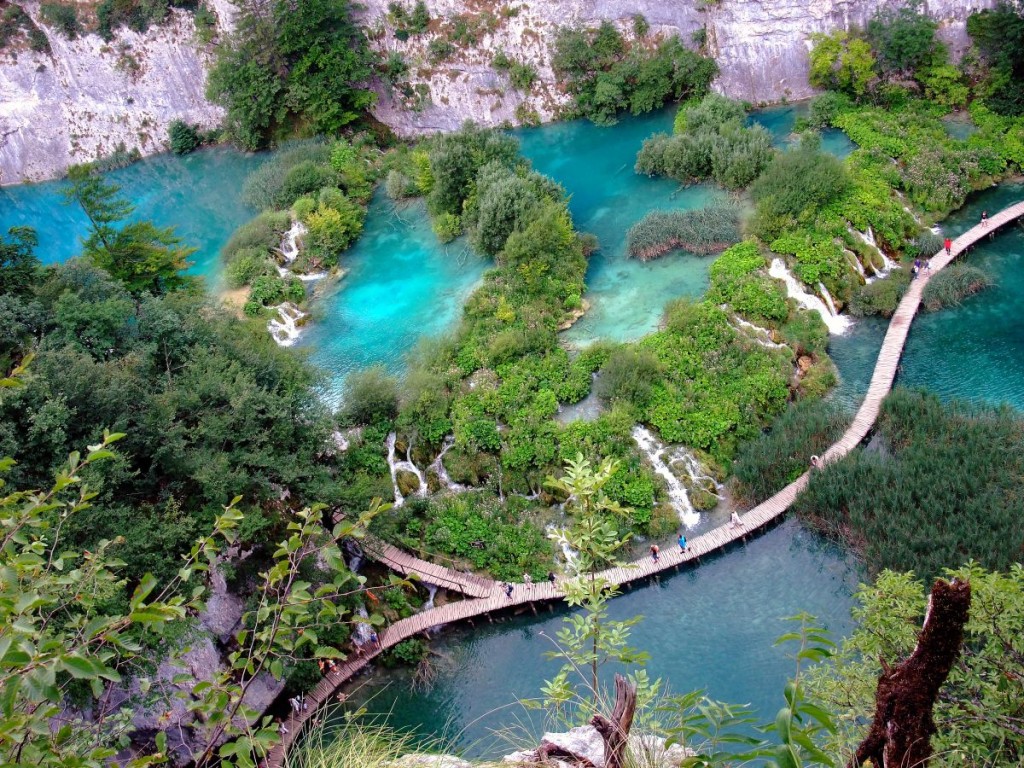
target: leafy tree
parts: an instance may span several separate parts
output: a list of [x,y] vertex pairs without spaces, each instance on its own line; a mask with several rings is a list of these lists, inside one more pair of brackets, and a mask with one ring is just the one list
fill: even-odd
[[[618,469],[618,463],[606,458],[596,469],[581,454],[566,463],[565,474],[560,478],[549,477],[546,485],[565,496],[573,517],[571,527],[551,534],[567,541],[577,554],[569,564],[570,577],[562,583],[567,604],[582,611],[569,614],[557,634],[558,650],[548,656],[565,659],[565,665],[552,680],[546,682],[543,690],[546,706],[565,706],[577,697],[569,680],[571,675],[580,675],[590,700],[596,705],[600,694],[598,673],[601,667],[611,661],[629,665],[645,663],[648,655],[628,646],[631,628],[640,621],[640,617],[619,621],[608,618],[607,604],[619,589],[601,574],[602,570],[617,565],[617,554],[629,538],[620,536],[614,518],[627,512],[609,498],[604,488]],[[652,695],[659,683],[646,687],[645,695]]]
[[[971,609],[960,659],[953,668],[936,705],[934,715],[936,730],[931,742],[936,752],[929,764],[938,768],[974,768],[1019,765],[1024,756],[1024,736],[1019,725],[1024,715],[1024,569],[1016,563],[1003,572],[987,571],[973,563],[946,574],[970,582],[972,593]],[[912,653],[927,606],[927,589],[912,573],[882,572],[872,584],[863,584],[856,594],[855,629],[841,644],[832,661],[810,672],[808,695],[836,714],[837,733],[822,745],[829,752],[840,755],[852,754],[867,726],[865,715],[873,710],[876,686],[884,662],[892,663]]]
[[874,75],[875,59],[869,43],[861,38],[853,37],[846,30],[838,30],[829,34],[815,33],[810,36],[813,46],[810,56],[809,82],[819,88],[841,91],[858,98],[864,96]]
[[171,151],[175,154],[182,155],[192,152],[202,144],[202,139],[198,131],[198,127],[181,120],[174,120],[169,126],[168,131]]
[[35,283],[39,268],[39,262],[34,253],[38,240],[35,230],[29,227],[11,227],[5,236],[0,236],[0,295],[25,296],[30,293]]
[[70,188],[65,192],[67,201],[78,203],[90,221],[90,235],[83,243],[84,255],[124,284],[133,293],[151,292],[161,293],[173,290],[185,284],[187,279],[180,273],[189,266],[186,260],[196,249],[182,246],[172,228],[159,228],[148,221],[131,222],[118,227],[135,209],[127,200],[118,197],[120,187],[105,182],[101,176],[88,166],[76,166],[69,169]]
[[974,44],[989,67],[985,88],[987,105],[997,114],[1011,116],[1024,115],[1024,12],[1017,3],[1001,2],[996,7],[973,13],[967,19],[967,30]]
[[900,8],[882,7],[870,19],[866,28],[866,35],[876,55],[878,67],[883,74],[904,73],[915,73],[926,65],[931,63],[939,44],[934,37],[939,23],[919,11],[919,3],[909,2]]

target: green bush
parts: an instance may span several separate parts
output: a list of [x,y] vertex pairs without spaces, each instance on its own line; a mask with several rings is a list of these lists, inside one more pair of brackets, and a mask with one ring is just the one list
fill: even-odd
[[76,6],[50,2],[52,3],[43,3],[40,7],[41,16],[45,22],[56,28],[66,37],[73,40],[81,33],[82,29],[78,18]]
[[291,215],[287,212],[265,212],[255,217],[238,228],[233,234],[221,251],[222,258],[226,261],[230,261],[239,250],[256,248],[268,252],[273,248],[279,247],[283,236],[291,226]]
[[706,254],[725,249],[729,245],[739,239],[739,212],[732,206],[712,206],[704,208],[681,211],[652,211],[627,232],[627,250],[630,256],[645,261],[659,257],[673,250],[680,249],[699,254]]
[[927,310],[934,311],[953,306],[959,306],[964,298],[984,290],[993,284],[992,278],[977,266],[961,263],[955,263],[946,267],[930,279],[922,295],[922,302]]
[[829,333],[828,329],[819,313],[811,310],[795,310],[781,330],[785,342],[792,347],[798,355],[822,356],[825,352],[829,342]]
[[880,8],[870,19],[866,28],[866,35],[876,55],[877,68],[884,74],[913,74],[933,61],[940,44],[934,37],[939,23],[919,11],[918,7],[909,4],[898,8]]
[[446,244],[456,239],[463,232],[462,223],[460,217],[450,213],[443,213],[435,218],[432,225],[433,230],[441,243]]
[[244,248],[236,250],[226,264],[224,274],[227,285],[231,288],[238,288],[252,283],[258,276],[274,276],[277,272],[275,262],[268,256],[267,249],[257,247],[255,248]]
[[198,130],[198,126],[189,124],[181,120],[175,120],[170,123],[168,130],[171,151],[177,155],[184,155],[193,151],[203,143]]
[[828,91],[811,100],[808,116],[808,123],[810,127],[817,129],[832,127],[837,116],[851,108],[852,104],[851,100],[844,94],[833,91]]
[[399,170],[392,169],[386,178],[385,187],[386,194],[393,200],[400,200],[418,195],[419,191],[414,181]]
[[425,642],[417,637],[402,641],[391,648],[384,654],[383,662],[386,667],[393,667],[403,665],[417,665],[429,655],[429,648]]
[[[292,143],[285,146],[246,178],[242,190],[242,199],[248,205],[258,210],[287,207],[304,194],[315,192],[327,185],[323,176],[334,172],[330,167],[330,147],[319,140],[311,140]],[[291,188],[285,188],[289,184],[288,177],[296,166],[303,168],[290,181]],[[302,178],[305,173],[317,177],[307,181]]]
[[651,397],[654,385],[662,378],[662,367],[656,355],[650,350],[627,347],[618,348],[610,354],[602,369],[596,385],[597,394],[607,403],[624,402],[640,407],[646,406]]
[[856,449],[845,457],[812,474],[808,486],[795,503],[796,512],[828,534],[853,544],[862,554],[872,575],[885,568],[915,572],[930,581],[944,570],[972,560],[989,569],[1004,570],[1019,560],[1024,539],[1019,522],[1019,479],[1024,471],[1024,423],[1016,411],[954,401],[946,404],[931,394],[897,388],[884,401],[877,430],[885,450]]
[[346,421],[355,424],[375,424],[382,421],[392,421],[398,413],[399,395],[399,385],[397,380],[388,374],[382,366],[374,366],[369,368],[351,373],[346,379],[341,414]]
[[862,286],[854,293],[849,305],[849,310],[854,316],[863,317],[873,315],[878,315],[888,318],[895,312],[910,283],[910,273],[908,269],[895,270],[885,277]]
[[849,421],[849,414],[837,404],[817,399],[803,399],[790,405],[772,424],[768,430],[757,438],[740,446],[733,467],[739,495],[752,504],[758,504],[770,497],[809,469],[811,456],[821,455],[841,436]]
[[306,217],[307,233],[304,239],[304,247],[297,265],[301,269],[314,271],[335,266],[339,263],[339,254],[356,241],[362,232],[365,209],[343,195],[337,190],[331,190],[338,194],[325,196],[333,203],[329,206],[322,201],[317,209]]

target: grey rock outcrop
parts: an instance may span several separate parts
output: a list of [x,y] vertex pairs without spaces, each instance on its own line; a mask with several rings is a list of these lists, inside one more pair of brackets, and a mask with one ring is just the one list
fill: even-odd
[[[631,756],[631,763],[635,765],[654,766],[661,768],[678,768],[686,757],[692,755],[683,747],[676,744],[666,747],[665,740],[655,736],[634,733],[629,736],[628,749]],[[541,742],[549,742],[590,761],[597,768],[604,768],[604,745],[600,734],[591,726],[580,726],[567,732],[545,733]],[[519,751],[503,757],[503,763],[511,766],[535,764],[533,751]]]
[[69,41],[40,22],[37,2],[24,2],[23,7],[47,34],[52,53],[38,53],[27,50],[0,52],[0,183],[6,184],[60,177],[69,165],[93,160],[114,151],[119,144],[147,155],[166,150],[168,123],[179,118],[209,129],[221,123],[223,111],[205,100],[207,57],[196,43],[191,14],[174,10],[172,20],[143,34],[121,29],[109,44],[93,33]]

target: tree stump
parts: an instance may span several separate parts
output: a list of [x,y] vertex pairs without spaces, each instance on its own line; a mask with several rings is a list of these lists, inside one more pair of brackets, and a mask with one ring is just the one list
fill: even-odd
[[626,750],[628,743],[628,738],[635,712],[637,695],[635,686],[629,683],[623,675],[615,674],[615,702],[612,714],[610,719],[598,714],[594,715],[590,722],[601,736],[604,743],[605,768],[624,768],[626,760]]
[[933,586],[923,627],[911,657],[893,669],[882,660],[883,671],[876,690],[876,710],[871,729],[858,748],[847,768],[857,768],[869,759],[875,768],[924,768],[932,755],[930,737],[937,731],[933,718],[933,708],[941,689],[960,652],[971,600],[971,590],[968,582],[937,580]]

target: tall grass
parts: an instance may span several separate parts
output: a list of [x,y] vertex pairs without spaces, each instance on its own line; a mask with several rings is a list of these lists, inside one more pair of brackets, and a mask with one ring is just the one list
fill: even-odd
[[403,733],[374,722],[366,722],[355,720],[321,720],[307,729],[297,744],[287,752],[284,764],[285,768],[392,768],[397,760],[406,754],[427,750],[408,733]]
[[959,306],[964,298],[984,290],[993,284],[992,278],[980,268],[968,264],[956,263],[948,266],[931,279],[923,292],[922,301],[927,310],[933,311],[952,306]]
[[738,212],[733,206],[711,206],[703,208],[685,211],[652,211],[630,229],[627,236],[627,247],[630,255],[643,261],[654,259],[676,249],[683,249],[694,253],[705,254],[723,250],[739,240],[739,221]]
[[1024,508],[1024,419],[1009,407],[994,407],[957,401],[943,404],[936,396],[920,391],[895,389],[884,402],[879,424],[882,450],[857,449],[842,460],[812,474],[808,488],[796,500],[795,511],[829,535],[845,540],[861,552],[872,574],[885,568],[912,572],[929,580],[947,568],[960,566],[972,559],[988,569],[1002,570],[1021,560],[1024,544],[1021,513]]

